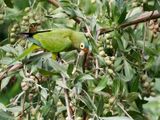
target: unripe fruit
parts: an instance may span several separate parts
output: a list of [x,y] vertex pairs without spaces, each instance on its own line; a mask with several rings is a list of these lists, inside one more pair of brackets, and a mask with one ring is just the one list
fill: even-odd
[[26,20],[24,21],[29,20],[29,16],[23,16],[23,20]]
[[28,90],[29,86],[24,80],[22,83],[21,81],[21,87],[23,91],[24,91]]
[[12,37],[15,37],[17,35],[14,33],[10,33],[11,38]]
[[57,106],[62,106],[63,105],[59,100],[57,103]]
[[26,21],[24,19],[21,23],[21,25],[25,26]]
[[144,84],[143,82],[143,87],[146,88],[150,87],[149,86],[149,82],[147,80]]
[[78,117],[74,120],[83,120],[83,118],[82,117]]
[[154,24],[154,21],[152,20],[150,20],[149,25],[150,26]]
[[155,83],[153,82],[151,82],[150,85],[152,87],[154,87]]
[[106,39],[107,38],[110,38],[111,36],[111,34],[105,34]]
[[148,77],[145,73],[142,77],[142,81],[146,81]]
[[98,50],[101,51],[105,49],[103,47],[99,47]]
[[112,61],[108,60],[106,60],[106,64],[109,65],[113,64],[112,63]]
[[30,77],[33,81],[35,78],[35,76],[31,75]]
[[13,28],[12,27],[11,32],[15,32],[16,30],[17,29]]
[[107,55],[105,58],[105,62],[106,61],[110,59]]
[[151,92],[150,94],[153,98],[154,96],[155,98],[156,94],[155,92]]
[[14,28],[18,28],[19,27],[18,24],[14,24],[13,27]]
[[36,113],[37,109],[35,108],[31,108],[31,114],[34,116]]
[[100,50],[99,55],[103,57],[104,55],[105,57],[105,51],[101,51]]
[[15,38],[11,38],[10,41],[12,43],[16,42],[15,41]]
[[108,47],[111,49],[114,47],[111,45]]
[[106,42],[108,44],[111,42],[107,39]]
[[108,69],[108,73],[110,74],[114,74],[113,70],[112,69]]
[[2,14],[0,14],[0,20],[3,20],[4,19],[4,15]]
[[113,62],[115,60],[115,56],[111,56],[113,57],[110,57]]
[[91,0],[91,3],[95,3],[97,1],[95,0]]
[[105,46],[108,48],[110,48],[110,45]]
[[137,7],[138,5],[138,3],[137,2],[133,2],[132,5],[132,7]]
[[6,55],[7,57],[11,57],[13,55],[11,53],[7,52]]
[[104,108],[109,108],[110,106],[110,104],[104,104]]
[[30,11],[30,7],[26,7],[24,10],[25,12],[29,12]]
[[114,96],[109,99],[109,104],[113,104],[116,98]]
[[35,15],[34,14],[30,12],[29,15],[30,19],[31,18]]
[[154,25],[154,29],[158,30],[159,28],[159,23],[157,23]]
[[155,91],[154,87],[151,87],[150,91],[151,89],[151,92],[153,92]]

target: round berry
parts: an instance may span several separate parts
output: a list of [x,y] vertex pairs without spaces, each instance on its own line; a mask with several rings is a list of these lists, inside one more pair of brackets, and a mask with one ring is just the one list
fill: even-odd
[[108,69],[108,73],[110,74],[114,74],[113,70],[112,69]]
[[99,55],[103,57],[104,55],[105,57],[105,51],[101,51],[100,50]]
[[30,11],[30,7],[26,7],[24,10],[25,12],[29,12]]

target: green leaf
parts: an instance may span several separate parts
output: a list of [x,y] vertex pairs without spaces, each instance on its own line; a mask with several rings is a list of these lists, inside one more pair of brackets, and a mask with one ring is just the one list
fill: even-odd
[[116,116],[112,117],[100,117],[101,120],[132,120],[128,117],[119,116]]
[[93,112],[97,111],[97,109],[93,102],[91,98],[87,92],[83,91],[83,93],[81,96],[80,94],[78,98],[81,100],[79,101],[81,101],[87,106],[89,110]]
[[60,73],[58,72],[54,72],[53,70],[53,72],[42,69],[38,68],[38,71],[43,75],[49,76],[50,75],[60,75]]
[[160,92],[160,86],[159,88],[160,84],[160,78],[156,78],[155,81],[155,89]]
[[133,92],[137,92],[139,87],[139,78],[136,76],[135,75],[132,81],[131,80],[130,91]]
[[129,93],[126,100],[129,102],[134,102],[138,97],[139,93],[135,92],[130,92],[132,93]]
[[42,101],[46,101],[46,100],[48,96],[48,94],[47,89],[43,88],[42,88],[40,93],[41,95],[41,99]]
[[106,76],[104,77],[100,80],[99,81],[99,82],[96,88],[92,91],[97,92],[98,92],[102,90],[107,86],[108,80]]
[[13,8],[13,5],[12,0],[4,0],[4,1],[7,6],[7,7],[12,8]]
[[15,118],[10,114],[7,112],[3,112],[5,111],[0,110],[0,119],[3,120],[15,120]]
[[160,13],[160,1],[158,0],[156,0],[156,8]]
[[112,87],[112,92],[116,95],[118,95],[120,91],[120,89],[121,85],[120,87],[121,83],[120,85],[121,80],[117,79],[116,78],[113,82]]
[[100,116],[102,115],[102,111],[104,111],[104,107],[103,109],[104,105],[104,100],[103,96],[100,96],[99,100],[96,102],[98,103],[97,108],[97,115]]
[[91,75],[87,74],[83,74],[79,79],[79,81],[91,80],[95,80],[94,79]]
[[127,9],[128,8],[124,7],[122,12],[119,18],[118,22],[119,24],[123,23],[126,17],[127,13]]
[[65,76],[63,77],[69,78],[69,75],[67,73],[67,67],[63,65],[58,63],[58,62],[53,60],[49,60],[49,64],[53,67],[56,72],[59,72],[63,74]]
[[7,111],[7,109],[5,105],[1,103],[0,104],[0,111],[3,110],[3,111]]
[[126,78],[127,81],[130,81],[133,77],[135,72],[132,68],[130,64],[125,60],[124,61],[124,71]]
[[14,113],[18,113],[22,111],[22,107],[20,106],[14,106],[16,107],[11,107],[7,108],[7,111]]
[[1,89],[2,91],[4,87],[5,88],[9,82],[11,77],[11,76],[4,78],[1,82]]
[[38,46],[34,45],[32,45],[27,49],[19,56],[14,60],[11,64],[22,59],[32,52],[34,50],[38,48]]
[[97,55],[98,62],[100,66],[106,66],[106,62],[105,61],[101,56]]

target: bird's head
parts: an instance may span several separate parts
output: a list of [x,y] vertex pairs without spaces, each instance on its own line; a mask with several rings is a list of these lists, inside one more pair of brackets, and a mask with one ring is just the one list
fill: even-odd
[[79,50],[80,50],[80,52],[84,54],[84,53],[88,53],[89,51],[89,45],[88,41],[85,36],[84,33],[80,32],[75,32],[75,30],[72,34],[71,38],[73,42],[73,46]]

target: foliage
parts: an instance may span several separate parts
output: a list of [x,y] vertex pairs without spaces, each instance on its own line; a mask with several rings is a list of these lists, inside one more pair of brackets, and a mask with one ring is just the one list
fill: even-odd
[[[2,36],[0,36],[0,90],[0,119],[39,119],[58,119],[62,120],[68,118],[67,107],[71,110],[75,120],[88,120],[92,119],[99,120],[128,120],[132,119],[139,120],[146,120],[157,119],[160,115],[158,109],[160,109],[160,103],[158,102],[160,89],[159,90],[160,70],[160,51],[159,20],[157,19],[151,20],[145,23],[138,24],[124,28],[120,28],[121,25],[134,20],[145,11],[159,10],[160,4],[159,0],[135,0],[131,1],[123,0],[59,0],[60,7],[55,6],[53,1],[49,2],[45,0],[0,0],[0,27]],[[80,61],[77,72],[72,74],[78,54],[77,50],[60,53],[60,60],[56,61],[52,59],[52,54],[41,48],[31,48],[32,44],[18,33],[25,32],[31,32],[43,30],[53,29],[55,28],[69,28],[76,31],[81,31],[85,33],[92,49],[90,53]],[[69,99],[69,107],[66,103],[66,95]],[[111,32],[102,32],[104,29],[111,30]],[[66,61],[61,63],[61,60]]]

